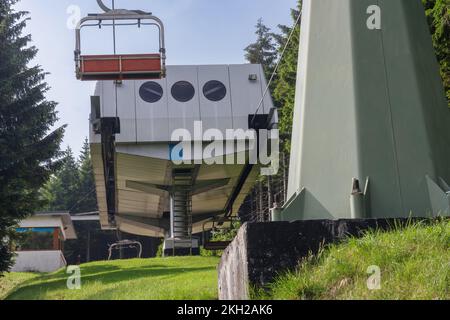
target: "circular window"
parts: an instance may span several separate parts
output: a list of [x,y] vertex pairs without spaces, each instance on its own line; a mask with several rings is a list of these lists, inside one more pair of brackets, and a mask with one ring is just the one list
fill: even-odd
[[149,103],[155,103],[159,101],[163,96],[163,88],[158,83],[151,81],[150,82],[146,82],[140,87],[139,94],[141,98],[145,101]]
[[215,101],[216,102],[221,100],[224,99],[227,93],[227,89],[223,83],[219,81],[214,80],[206,83],[203,88],[203,93],[206,98],[211,101]]
[[177,101],[182,102],[187,102],[191,100],[194,96],[195,94],[195,90],[192,84],[186,81],[179,81],[173,85],[171,91],[172,95]]

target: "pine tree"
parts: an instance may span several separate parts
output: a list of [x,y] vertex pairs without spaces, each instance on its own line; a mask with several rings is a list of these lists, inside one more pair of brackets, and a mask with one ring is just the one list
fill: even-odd
[[35,57],[37,50],[34,46],[29,46],[31,35],[21,35],[26,25],[26,12],[15,12],[12,7],[18,0],[0,0],[0,204],[0,274],[8,270],[12,263],[13,254],[10,250],[10,245],[15,236],[13,228],[22,219],[39,209],[42,204],[39,198],[39,190],[58,166],[58,161],[51,160],[59,157],[59,146],[63,136],[64,127],[49,132],[57,120],[56,103],[46,100],[45,95],[49,88],[45,81],[45,74],[40,66],[28,67],[29,62]]
[[[297,71],[300,34],[300,24],[296,24],[294,32],[278,68],[277,75],[274,85],[273,94],[274,102],[279,110],[280,116],[279,126],[281,135],[283,139],[283,147],[285,152],[290,153],[290,140],[292,128],[296,89]],[[275,36],[276,41],[280,52],[284,49],[291,33],[292,33],[292,27],[282,25],[278,25],[281,31],[280,35]],[[301,14],[302,2],[303,1],[299,0],[297,9],[291,9],[291,14],[294,24],[298,19],[299,15]]]
[[[68,211],[72,214],[79,213],[92,212],[98,210],[95,188],[94,172],[90,155],[90,145],[86,137],[78,161],[75,160],[72,150],[67,148],[61,169],[56,173],[41,192],[42,197],[47,201],[48,205],[46,209],[49,211],[61,210],[59,211]],[[101,238],[102,232],[97,224],[84,222],[80,223],[74,222],[77,233],[77,239],[65,241],[64,254],[68,262],[73,263],[77,263],[77,261],[86,262],[90,260],[87,248],[89,243],[89,247],[95,247],[96,237],[90,237],[94,233]]]
[[70,147],[68,147],[64,153],[64,157],[61,162],[62,162],[61,168],[57,172],[47,184],[41,193],[46,200],[47,204],[46,210],[51,211],[72,211],[76,206],[79,200],[79,190],[80,178],[78,164]]
[[95,191],[95,184],[93,167],[90,154],[90,148],[89,143],[86,137],[80,156],[79,161],[79,179],[78,194],[81,198],[76,206],[72,211],[73,213],[87,212],[98,211],[96,192]]
[[[289,142],[292,123],[293,107],[295,96],[295,91],[297,64],[299,31],[299,27],[295,29],[295,34],[282,58],[281,55],[286,44],[292,29],[285,26],[279,26],[283,34],[278,35],[271,33],[269,28],[264,25],[261,18],[256,26],[257,41],[246,48],[246,59],[252,63],[259,63],[263,65],[265,72],[266,78],[269,79],[274,75],[270,87],[274,101],[275,106],[280,109],[280,127],[282,141],[285,149],[289,150],[290,146]],[[282,174],[283,170],[276,176],[272,177],[260,177],[256,186],[252,192],[248,195],[244,201],[245,205],[240,212],[241,218],[245,221],[266,221],[269,216],[269,209],[273,207],[274,202],[279,202],[284,200],[284,192],[281,187],[285,178]],[[301,11],[292,10],[292,14],[295,22]],[[282,59],[279,63],[279,68],[275,74],[274,73],[279,58]],[[242,214],[250,209],[251,213]],[[253,206],[256,210],[252,210]]]
[[262,17],[257,22],[256,28],[256,32],[257,38],[256,42],[251,44],[244,49],[246,53],[245,57],[248,62],[255,64],[260,64],[263,66],[266,78],[270,78],[275,68],[276,61],[278,56],[274,40],[274,35],[270,32],[270,28],[264,25]]
[[449,106],[450,107],[450,0],[422,0],[426,10],[426,13],[432,36],[433,43],[436,53],[437,58],[440,64],[440,70]]

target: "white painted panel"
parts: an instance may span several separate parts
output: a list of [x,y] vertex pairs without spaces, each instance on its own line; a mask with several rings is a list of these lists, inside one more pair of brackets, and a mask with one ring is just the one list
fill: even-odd
[[116,86],[113,81],[102,81],[100,90],[101,94],[101,99],[102,117],[120,117],[121,133],[116,136],[116,142],[136,142],[136,110],[134,88],[134,81],[124,81],[121,85],[117,86],[117,104],[116,101],[116,95],[115,88]]
[[[182,128],[188,130],[193,137],[194,129],[194,121],[200,121],[198,78],[197,70],[197,66],[169,66],[167,71],[168,75],[167,80],[167,91],[169,95],[168,102],[168,108],[170,121],[169,126],[169,134],[171,135],[174,130]],[[192,84],[196,91],[194,97],[190,101],[183,103],[179,102],[172,97],[171,90],[173,85],[179,81],[187,81]]]
[[262,65],[259,65],[260,73],[261,85],[262,93],[266,92],[261,108],[263,108],[265,114],[268,114],[273,107],[274,107],[271,92],[267,89],[268,83],[270,79],[266,79]]
[[[262,90],[260,70],[259,65],[247,65],[229,65],[230,75],[230,83],[232,95],[233,118],[234,129],[248,129],[248,116],[255,113],[257,109],[262,96]],[[253,81],[249,80],[249,74],[257,74],[257,80]],[[261,114],[265,111],[262,106],[258,113]]]
[[[200,113],[203,124],[203,129],[205,130],[213,128],[221,130],[225,135],[225,129],[233,129],[232,118],[231,93],[229,85],[229,77],[228,66],[217,65],[215,66],[199,66],[198,69],[199,89],[200,97]],[[224,99],[220,101],[211,101],[204,96],[203,89],[205,84],[212,80],[221,81],[227,89],[227,93]]]
[[53,272],[61,268],[66,266],[66,262],[63,255],[61,251],[55,251],[29,251],[17,252],[17,256],[15,260],[15,264],[11,270],[13,272]]
[[[103,117],[105,116],[104,105],[111,105],[111,103],[105,102],[105,98],[103,96],[103,81],[97,81],[95,87],[94,96],[96,96],[100,97],[100,116]],[[101,143],[101,135],[94,132],[94,129],[92,124],[90,120],[89,129],[90,127],[90,135],[89,140],[91,144],[94,143]]]
[[116,136],[116,142],[137,142],[136,129],[136,108],[135,85],[135,81],[124,81],[121,85],[117,87],[117,115],[120,119],[121,133]]
[[[90,120],[89,125],[89,139],[90,143],[101,143],[101,138],[100,134],[97,134],[94,132],[92,123]],[[102,103],[102,97],[101,99],[102,93],[102,82],[98,81],[95,85],[95,88],[93,96],[97,96],[100,97],[100,116],[104,115],[103,114]],[[91,110],[90,106],[89,105],[89,110]],[[89,115],[92,116],[94,115]]]
[[163,96],[158,102],[152,103],[147,102],[142,99],[139,94],[141,86],[148,81],[136,81],[135,84],[136,109],[137,121],[137,141],[140,142],[165,141],[170,141],[169,131],[168,97],[170,93],[167,89],[167,79],[162,79],[153,81],[157,83],[163,88]]
[[55,227],[60,229],[65,237],[64,225],[63,224],[62,217],[48,216],[33,216],[20,222],[19,226],[21,227],[19,228],[48,228]]
[[101,110],[101,117],[111,117],[115,115],[115,101],[113,87],[113,82],[111,81],[99,81],[97,85],[96,92],[96,94],[100,96]]

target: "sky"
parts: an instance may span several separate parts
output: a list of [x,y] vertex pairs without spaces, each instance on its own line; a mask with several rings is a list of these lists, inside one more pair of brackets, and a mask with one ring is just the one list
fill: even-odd
[[[291,25],[290,9],[296,6],[297,0],[135,0],[116,0],[116,8],[137,9],[151,12],[164,21],[166,31],[167,65],[215,64],[234,64],[245,63],[243,48],[255,40],[255,25],[258,19],[262,18],[267,26],[276,32],[278,24]],[[68,124],[62,148],[70,146],[77,155],[85,139],[89,134],[90,95],[93,93],[95,82],[79,82],[75,77],[73,55],[75,39],[75,31],[70,27],[76,19],[77,9],[84,18],[87,14],[102,12],[95,0],[21,0],[14,9],[29,11],[31,19],[28,23],[25,32],[31,34],[34,45],[40,50],[32,64],[39,64],[49,74],[46,79],[51,89],[47,94],[47,99],[58,102],[57,108],[59,120],[57,126]],[[156,34],[150,29],[125,28],[117,33],[118,50],[122,53],[145,53],[154,51]],[[96,28],[90,28],[82,33],[84,53],[112,53],[112,34],[110,30],[100,30]],[[107,6],[111,6],[111,0],[103,0]]]

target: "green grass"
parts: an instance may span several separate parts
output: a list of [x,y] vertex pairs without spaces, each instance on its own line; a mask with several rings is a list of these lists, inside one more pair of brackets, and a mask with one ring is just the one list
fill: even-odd
[[[446,221],[430,225],[413,224],[405,229],[398,228],[394,231],[386,233],[375,231],[367,233],[365,237],[358,239],[353,238],[341,244],[328,247],[315,257],[311,257],[302,262],[296,272],[292,272],[281,276],[270,286],[268,291],[256,290],[253,294],[254,299],[277,299],[286,300],[309,299],[403,299],[450,299],[450,222]],[[381,271],[381,290],[369,290],[367,286],[368,274],[368,267],[373,265],[379,267]]]
[[158,300],[204,299],[209,300],[217,299],[217,266],[220,258],[212,257],[179,257],[173,258],[140,259],[105,262],[98,262],[81,265],[81,281],[82,285],[80,290],[67,290],[67,275],[64,269],[54,273],[37,275],[33,274],[15,273],[9,274],[4,278],[0,278],[0,298],[17,300]]
[[0,278],[0,300],[2,300],[6,298],[10,293],[18,287],[25,282],[34,278],[38,276],[37,274],[31,273],[9,273],[11,274],[6,274],[5,277]]
[[[281,299],[285,300],[306,299],[450,299],[450,222],[445,221],[430,225],[415,224],[405,228],[386,233],[375,231],[367,233],[363,238],[358,239],[352,238],[341,244],[329,246],[316,256],[312,256],[300,264],[298,270],[281,276],[270,286],[268,291],[259,291],[252,294],[254,299]],[[68,290],[66,284],[68,275],[62,270],[49,274],[11,273],[0,279],[0,299],[103,300],[135,299],[140,300],[217,299],[217,268],[219,257],[180,257],[171,258],[141,259],[90,263],[81,266],[82,286],[81,290]],[[381,290],[371,290],[367,289],[368,266],[378,266],[381,271]]]

